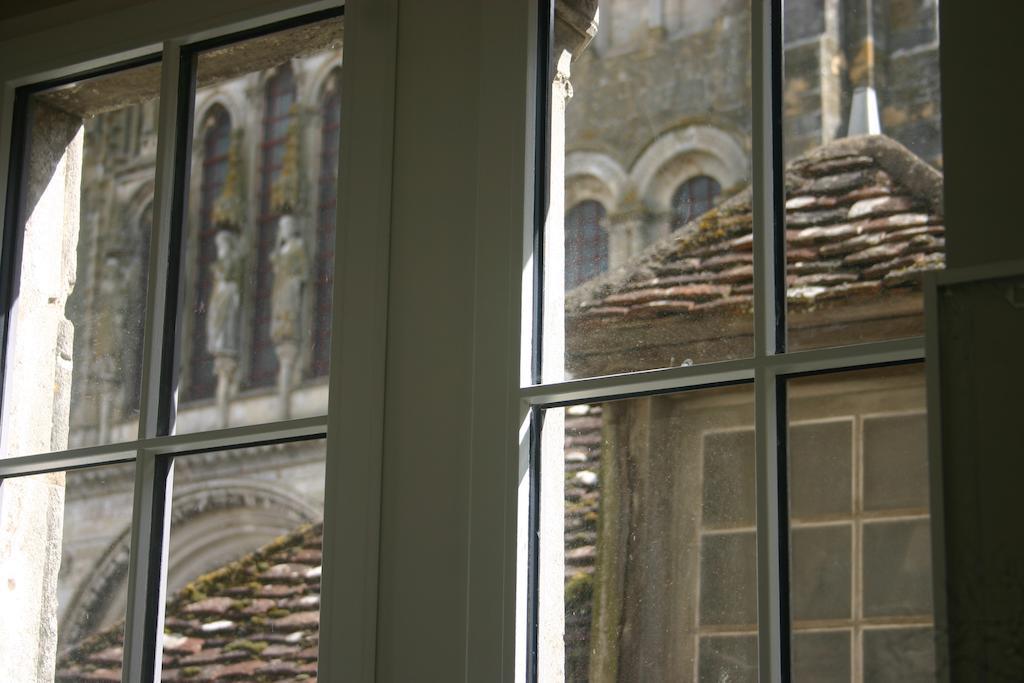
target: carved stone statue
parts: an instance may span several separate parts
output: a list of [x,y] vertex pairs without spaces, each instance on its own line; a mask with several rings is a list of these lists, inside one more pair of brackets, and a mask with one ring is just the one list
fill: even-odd
[[278,383],[281,405],[281,417],[288,418],[290,411],[290,394],[295,378],[295,369],[302,336],[302,308],[310,268],[305,244],[295,217],[289,213],[279,218],[277,243],[270,256],[274,277],[271,301],[271,326],[270,333],[280,364]]
[[206,322],[207,350],[214,358],[214,371],[217,377],[217,402],[221,417],[221,426],[228,426],[229,401],[234,391],[239,349],[239,325],[240,291],[242,275],[242,261],[236,233],[222,228],[215,236],[217,257],[211,266],[213,284],[208,304],[208,314]]
[[239,330],[240,286],[242,275],[242,265],[237,236],[234,232],[227,230],[219,230],[215,238],[217,257],[210,267],[213,277],[213,284],[208,305],[208,316],[206,321],[207,343],[207,351],[215,357],[228,356],[237,357],[239,350]]
[[301,337],[301,308],[305,287],[309,274],[309,264],[304,241],[300,234],[295,218],[290,215],[284,215],[279,220],[277,244],[270,258],[273,270],[271,338],[276,345],[289,342],[298,343]]

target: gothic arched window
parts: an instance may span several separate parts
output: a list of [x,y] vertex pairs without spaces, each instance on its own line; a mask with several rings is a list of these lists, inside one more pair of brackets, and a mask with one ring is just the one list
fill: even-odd
[[710,210],[721,193],[721,184],[711,176],[701,175],[689,179],[681,184],[673,194],[671,205],[673,213],[672,229],[676,230]]
[[153,204],[150,200],[139,216],[136,226],[134,250],[129,264],[131,289],[128,293],[125,310],[126,343],[121,366],[125,368],[126,388],[124,411],[125,415],[131,418],[137,418],[140,404],[141,391],[144,324],[146,305],[150,244],[153,222]]
[[216,257],[215,235],[216,228],[213,216],[214,204],[224,188],[228,167],[231,132],[231,118],[223,107],[215,104],[206,115],[203,133],[198,225],[196,234],[195,287],[195,300],[189,361],[188,384],[185,391],[186,399],[205,398],[213,395],[216,383],[213,370],[213,358],[207,351],[206,326],[207,308],[212,286],[211,266]]
[[602,224],[606,215],[606,210],[602,204],[594,200],[586,200],[575,205],[567,212],[565,220],[565,288],[570,289],[595,276],[608,270],[608,234]]
[[296,86],[291,68],[286,64],[278,68],[276,72],[266,83],[259,173],[259,212],[257,224],[255,283],[255,290],[253,294],[252,363],[248,384],[253,387],[272,384],[276,378],[278,363],[270,336],[271,318],[271,295],[273,283],[270,255],[275,244],[279,214],[272,203],[272,191],[274,183],[282,171],[289,131],[294,113],[293,106],[296,100]]
[[316,265],[315,296],[313,320],[313,341],[310,374],[314,376],[326,375],[329,369],[332,295],[336,218],[338,164],[341,117],[340,69],[336,69],[329,77],[323,89],[321,101],[321,140],[316,243]]

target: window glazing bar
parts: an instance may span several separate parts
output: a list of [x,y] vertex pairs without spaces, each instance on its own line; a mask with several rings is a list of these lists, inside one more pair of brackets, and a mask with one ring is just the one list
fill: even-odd
[[[140,438],[147,439],[169,432],[173,398],[172,392],[174,321],[177,290],[177,255],[173,250],[179,239],[175,223],[175,203],[179,204],[175,186],[179,167],[187,164],[180,149],[182,139],[187,150],[188,118],[178,120],[179,112],[190,107],[191,69],[182,69],[180,43],[169,42],[164,46],[162,62],[154,198],[153,236],[144,330],[140,416]],[[137,462],[132,522],[122,681],[147,683],[160,680],[168,528],[172,463],[169,457],[142,458]]]
[[754,366],[752,360],[746,360],[726,361],[683,367],[678,367],[576,380],[521,388],[518,393],[528,404],[550,407],[555,405],[577,403],[641,394],[715,384],[754,380]]
[[0,460],[0,478],[18,476],[135,460],[137,452],[147,456],[181,454],[230,448],[244,448],[262,444],[286,442],[309,438],[325,437],[327,430],[327,416],[317,416],[268,424],[236,427],[210,431],[137,440],[132,442],[93,446],[75,449]]
[[779,395],[776,371],[762,361],[784,350],[785,321],[784,192],[781,140],[782,72],[782,0],[751,0],[752,42],[752,168],[755,343],[755,432],[759,680],[775,682],[788,680],[787,624],[783,608],[789,597],[782,594],[784,583],[784,529],[780,529],[780,506],[787,504],[779,495],[779,466],[780,449],[778,419],[784,414],[783,397]]
[[925,349],[923,337],[810,350],[778,355],[767,355],[759,358],[734,360],[577,380],[522,388],[517,392],[527,404],[546,407],[697,387],[753,380],[758,369],[770,370],[777,375],[791,375],[917,360],[924,357]]

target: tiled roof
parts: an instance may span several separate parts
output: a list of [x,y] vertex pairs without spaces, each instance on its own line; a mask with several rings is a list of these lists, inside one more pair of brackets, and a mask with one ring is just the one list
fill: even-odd
[[[869,299],[873,300],[919,288],[919,272],[941,267],[945,259],[941,197],[942,175],[898,143],[884,136],[861,136],[828,143],[791,162],[786,169],[786,247],[789,311],[845,306]],[[751,192],[749,188],[649,248],[641,257],[593,282],[585,284],[567,295],[568,318],[609,322],[687,315],[695,319],[708,314],[750,312],[753,288]]]
[[[171,600],[166,608],[162,681],[316,681],[319,619],[322,524],[308,525],[233,563],[193,581]],[[88,639],[59,658],[57,683],[85,682],[112,683],[121,681],[122,625]]]
[[597,526],[600,495],[600,456],[603,439],[602,428],[602,407],[598,405],[579,405],[566,408],[564,449],[565,467],[565,500],[564,523],[565,563],[565,638],[566,680],[586,680],[589,659],[593,582],[596,560]]

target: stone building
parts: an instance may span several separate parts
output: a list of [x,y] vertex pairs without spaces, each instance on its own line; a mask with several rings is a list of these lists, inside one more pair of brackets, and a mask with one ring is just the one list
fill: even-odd
[[[566,106],[565,192],[567,248],[579,254],[567,257],[570,287],[596,272],[621,265],[652,242],[750,184],[751,110],[749,4],[740,0],[713,3],[688,0],[611,0],[600,3],[599,30],[571,65],[571,97]],[[787,160],[853,131],[863,133],[884,132],[930,163],[941,168],[937,1],[800,0],[785,3],[783,146]],[[874,118],[868,113],[849,120],[857,92],[878,106]]]
[[[326,413],[340,106],[341,34],[320,24],[293,30],[289,40],[242,51],[238,58],[225,49],[200,58],[200,83],[196,93],[189,188],[181,256],[183,284],[178,317],[177,433],[187,433]],[[76,447],[134,439],[138,428],[144,317],[150,248],[157,100],[152,99],[130,106],[113,107],[86,120],[77,281],[66,308],[75,328],[69,446]],[[323,515],[324,446],[313,441],[197,455],[177,463],[168,582],[171,590]],[[61,648],[124,617],[134,468],[128,465],[68,473],[63,556],[58,592]]]
[[[643,318],[664,302],[657,314],[667,342],[648,346],[652,367],[728,357],[749,345],[749,277],[708,284],[732,289],[689,299],[643,294],[638,274],[655,278],[666,245],[696,229],[707,210],[736,211],[751,180],[750,40],[748,3],[684,0],[610,0],[601,3],[597,35],[572,64],[565,125],[566,286],[581,315],[567,315],[567,338],[581,344],[568,364],[571,373],[615,372],[615,344],[632,344],[625,325],[610,325],[600,315]],[[335,177],[340,121],[340,43],[312,54],[267,62],[261,69],[197,88],[179,323],[178,431],[195,431],[323,412],[326,406]],[[936,0],[796,0],[786,3],[784,145],[788,161],[805,160],[851,132],[883,133],[941,169]],[[83,169],[79,278],[68,306],[68,318],[76,321],[71,446],[133,438],[137,430],[139,366],[151,209],[157,102],[153,101],[98,115],[87,123],[85,143],[96,163]],[[177,472],[169,580],[171,591],[322,514],[323,449],[302,444],[205,455]],[[60,605],[62,647],[67,647],[122,618],[131,499],[131,469],[118,472],[68,474]],[[907,160],[913,206],[900,212],[926,215],[919,240],[934,240],[894,256],[915,258],[880,275],[878,282],[939,264],[941,228],[935,190],[916,179],[929,174]],[[859,319],[865,338],[916,329],[920,322],[913,285],[892,290],[894,297],[906,294],[905,318],[880,322],[867,311]],[[827,281],[807,271],[806,311],[860,292],[847,271]],[[596,665],[577,643],[594,643],[589,607],[567,635],[567,669],[582,681]],[[576,542],[567,551],[568,600],[595,590],[573,582],[580,566],[593,571],[594,558],[575,565],[574,549],[596,546],[598,517],[591,515],[594,543]],[[296,305],[283,328],[274,311],[275,279],[292,271]],[[717,347],[687,336],[696,311],[718,311]],[[884,165],[898,154],[876,138],[846,155]],[[878,378],[878,387],[904,388],[908,398],[893,414],[912,414],[915,377]],[[727,634],[740,647],[705,650],[742,661],[751,624],[744,622]],[[595,472],[604,488],[608,463],[572,460],[566,451],[570,485],[579,471]],[[585,417],[611,431],[623,422],[614,406],[589,409]],[[808,344],[828,334],[847,334],[808,314]],[[281,215],[294,216],[288,260],[279,258]],[[605,656],[628,649],[613,633],[598,629]],[[698,668],[701,632],[679,657]],[[739,418],[718,430],[742,441],[748,436]],[[749,243],[749,222],[728,236]],[[117,241],[103,235],[103,226],[117,226]],[[882,210],[873,219],[900,213]],[[112,311],[101,303],[123,302]]]

